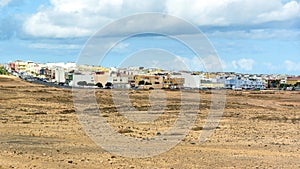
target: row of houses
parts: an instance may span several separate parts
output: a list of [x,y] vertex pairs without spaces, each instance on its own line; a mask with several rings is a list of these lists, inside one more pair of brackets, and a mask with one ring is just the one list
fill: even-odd
[[294,85],[300,83],[300,76],[289,77],[286,75],[267,75],[239,74],[232,72],[223,72],[211,73],[203,72],[181,71],[170,71],[157,68],[132,67],[126,68],[107,68],[96,66],[82,65],[78,66],[74,63],[50,63],[42,64],[31,62],[16,61],[8,64],[6,69],[12,73],[12,74],[25,76],[36,77],[50,83],[55,83],[78,87],[85,86],[98,86],[118,88],[140,88],[144,89],[169,88],[173,89],[180,88],[216,88],[239,89],[255,89],[276,88],[283,84],[286,85]]
[[17,76],[26,77],[38,77],[45,80],[45,81],[52,82],[65,83],[67,79],[66,76],[66,72],[69,72],[76,69],[76,67],[77,67],[75,63],[45,63],[47,64],[36,63],[29,61],[25,62],[20,60],[17,60],[17,61],[7,64],[6,69],[12,74]]

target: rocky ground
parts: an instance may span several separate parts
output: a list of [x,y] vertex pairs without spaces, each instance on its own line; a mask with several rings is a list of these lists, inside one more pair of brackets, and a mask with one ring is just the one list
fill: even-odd
[[[200,108],[196,111],[197,119],[188,134],[172,149],[157,156],[142,158],[123,157],[115,153],[110,153],[96,144],[88,135],[88,131],[80,122],[80,113],[87,113],[92,110],[84,95],[78,107],[74,108],[72,90],[55,88],[24,82],[16,78],[0,76],[0,169],[13,168],[107,168],[215,168],[300,168],[300,92],[266,91],[227,91],[225,110],[219,125],[208,140],[201,145],[198,141],[199,135],[206,130],[203,125],[210,109],[211,99],[211,91],[191,91],[187,99],[190,99],[189,106],[193,106],[193,99],[200,96]],[[124,136],[139,139],[146,142],[162,134],[175,123],[180,111],[181,95],[180,91],[163,91],[164,99],[153,97],[157,104],[166,104],[165,108],[157,119],[148,123],[132,122],[117,110],[127,105],[117,105],[111,97],[118,98],[118,91],[113,92],[109,90],[97,90],[95,95],[102,116],[111,126],[117,132]],[[154,91],[128,91],[130,102],[136,109],[137,116],[146,112],[152,106],[148,96]]]

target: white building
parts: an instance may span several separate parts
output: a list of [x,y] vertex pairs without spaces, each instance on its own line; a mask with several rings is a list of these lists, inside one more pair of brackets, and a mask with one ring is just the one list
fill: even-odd
[[129,89],[130,87],[129,81],[128,80],[128,76],[114,76],[116,77],[112,77],[112,80],[113,88],[122,89]]
[[56,67],[54,68],[53,68],[51,72],[52,72],[52,79],[53,79],[52,81],[59,83],[65,83],[66,81],[66,72],[64,68],[62,67]]
[[171,74],[170,78],[184,78],[184,82],[183,87],[186,88],[199,88],[200,86],[200,79],[203,77],[200,75],[193,75],[189,73],[180,73],[176,74]]
[[225,88],[232,89],[242,88],[243,89],[262,89],[263,87],[263,82],[261,80],[257,79],[250,79],[243,77],[244,78],[236,76],[235,77],[231,77],[226,79],[225,82]]
[[90,72],[82,72],[84,73],[75,72],[73,75],[73,79],[69,84],[69,86],[78,87],[84,87],[80,85],[80,82],[85,82],[85,84],[94,84],[94,74]]
[[43,66],[43,64],[33,63],[35,62],[28,61],[26,67],[26,72],[33,75],[40,74],[40,71]]

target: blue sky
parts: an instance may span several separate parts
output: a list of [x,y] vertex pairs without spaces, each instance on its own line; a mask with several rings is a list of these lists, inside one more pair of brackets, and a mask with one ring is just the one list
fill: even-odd
[[[208,1],[190,0],[152,0],[146,1],[132,0],[16,0],[0,0],[0,63],[4,63],[18,59],[40,62],[76,62],[89,38],[106,25],[126,16],[146,12],[160,12],[184,19],[197,27],[203,32],[214,47],[222,65],[224,71],[230,71],[248,73],[276,73],[296,75],[300,75],[300,2],[293,0],[212,0]],[[146,36],[139,36],[126,39],[115,46],[107,55],[101,66],[118,66],[123,59],[133,55],[145,59],[135,59],[137,64],[144,64],[140,61],[149,59],[150,53],[138,51],[154,48],[158,48],[165,52],[154,52],[153,55],[160,55],[161,62],[167,62],[163,57],[167,58],[170,53],[177,57],[181,58],[181,62],[187,65],[194,70],[203,69],[202,62],[195,58],[195,54],[171,39]],[[141,20],[132,29],[138,29],[141,25],[156,26],[153,21]],[[180,26],[175,26],[171,29],[180,29]],[[187,33],[183,29],[181,33]]]

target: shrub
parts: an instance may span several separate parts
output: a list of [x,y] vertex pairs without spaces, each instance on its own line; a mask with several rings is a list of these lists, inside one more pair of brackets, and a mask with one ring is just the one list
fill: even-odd
[[86,86],[87,84],[87,82],[85,81],[79,81],[77,84],[77,85],[82,86]]
[[102,82],[101,84],[100,82],[95,85],[99,88],[103,88]]
[[5,71],[4,67],[0,67],[0,75],[7,75],[8,74],[6,70]]
[[142,80],[140,81],[139,81],[138,85],[144,85],[146,83],[144,82],[146,81]]

